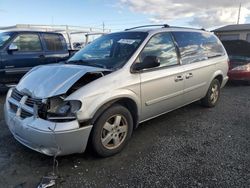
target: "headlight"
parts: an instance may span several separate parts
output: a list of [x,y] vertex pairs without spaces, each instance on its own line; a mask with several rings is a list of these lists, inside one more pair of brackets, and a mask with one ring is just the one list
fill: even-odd
[[76,113],[80,110],[81,106],[82,105],[80,101],[75,100],[73,101],[64,101],[64,98],[62,97],[58,97],[54,98],[51,98],[48,103],[47,115],[47,119],[49,120],[60,121],[60,120],[64,121],[68,120],[72,120],[76,119]]
[[56,112],[55,113],[60,115],[64,115],[65,116],[69,114],[71,110],[71,107],[69,103],[65,102],[63,103],[56,108]]
[[244,65],[233,68],[232,70],[236,70],[245,71],[250,71],[250,63],[245,65]]

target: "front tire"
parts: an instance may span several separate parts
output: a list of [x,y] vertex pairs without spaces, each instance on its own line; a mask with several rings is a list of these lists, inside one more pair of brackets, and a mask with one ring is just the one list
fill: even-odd
[[216,106],[217,103],[220,97],[220,90],[221,92],[220,87],[221,89],[220,82],[216,79],[214,79],[211,83],[206,95],[202,100],[201,98],[201,103],[203,106],[211,108],[212,107]]
[[120,152],[125,146],[130,138],[132,134],[133,128],[133,120],[131,114],[128,109],[123,106],[119,105],[113,105],[101,114],[101,115],[94,124],[92,135],[91,134],[91,139],[92,147],[95,153],[102,157],[108,157]]

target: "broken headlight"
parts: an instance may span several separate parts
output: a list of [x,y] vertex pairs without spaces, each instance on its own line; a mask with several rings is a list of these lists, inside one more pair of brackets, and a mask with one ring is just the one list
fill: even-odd
[[76,112],[78,112],[80,110],[81,106],[82,105],[80,101],[75,100],[69,101],[64,101],[64,98],[62,97],[55,97],[57,98],[53,98],[49,99],[47,106],[46,120],[47,119],[53,121],[60,121],[75,120],[76,118]]

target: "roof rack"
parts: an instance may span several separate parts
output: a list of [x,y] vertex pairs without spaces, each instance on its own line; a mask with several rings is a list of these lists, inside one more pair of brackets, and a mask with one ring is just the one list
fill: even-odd
[[203,28],[199,28],[201,29],[197,28],[186,27],[176,26],[171,26],[171,28],[175,28],[186,29],[190,29],[197,30],[208,31]]
[[197,30],[208,31],[203,28],[198,29],[198,28],[183,27],[179,26],[171,26],[167,24],[158,24],[156,25],[145,25],[129,28],[124,30],[127,31],[140,28],[151,27],[155,27],[170,28],[178,28],[189,29],[193,29]]
[[151,27],[161,27],[166,28],[171,27],[167,24],[159,24],[155,25],[144,25],[130,28],[124,30],[126,31],[140,28]]

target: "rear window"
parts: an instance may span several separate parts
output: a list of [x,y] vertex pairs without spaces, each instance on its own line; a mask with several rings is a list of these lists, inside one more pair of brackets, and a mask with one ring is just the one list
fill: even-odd
[[43,36],[47,50],[52,51],[60,51],[65,50],[65,43],[64,41],[60,35],[52,34],[44,34]]
[[239,59],[245,58],[249,59],[250,57],[250,42],[249,42],[245,40],[230,40],[232,41],[226,40],[228,41],[222,41],[223,44],[228,54],[232,59],[236,59],[241,58]]
[[224,55],[225,53],[223,48],[219,41],[213,34],[204,32],[173,32],[174,37],[178,45],[180,52],[183,64],[188,64],[204,60],[215,57]]

